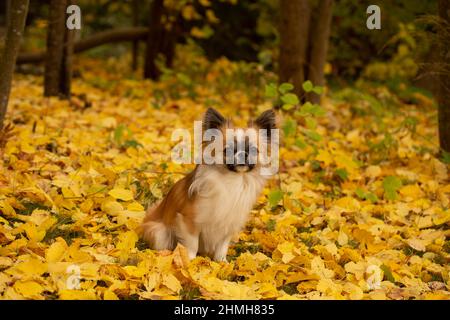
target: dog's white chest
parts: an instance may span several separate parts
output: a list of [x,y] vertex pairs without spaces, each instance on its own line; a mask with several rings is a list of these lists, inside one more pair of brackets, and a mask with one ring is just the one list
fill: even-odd
[[210,169],[202,170],[201,167],[192,186],[195,190],[198,198],[196,223],[199,224],[202,230],[213,232],[224,234],[236,233],[242,228],[246,221],[249,213],[264,185],[265,180],[261,176],[254,174],[237,174],[233,173],[225,174]]

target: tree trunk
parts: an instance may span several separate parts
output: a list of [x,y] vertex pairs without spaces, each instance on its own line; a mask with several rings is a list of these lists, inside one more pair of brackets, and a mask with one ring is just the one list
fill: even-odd
[[[66,28],[65,31],[63,57],[61,70],[60,91],[63,96],[70,98],[71,92],[71,88],[73,57],[74,44],[75,30],[70,30]],[[72,0],[68,0],[68,5],[72,4]]]
[[[135,39],[132,43],[132,70],[135,71],[137,70],[138,66],[139,44],[139,41]],[[139,1],[137,0],[133,0],[132,4],[133,22],[133,27],[137,27],[139,23]]]
[[[330,31],[332,15],[333,0],[321,0],[317,9],[317,14],[314,19],[314,26],[311,31],[309,38],[310,44],[310,48],[308,70],[308,79],[315,85],[323,86],[325,84],[324,73],[324,68],[326,61],[328,49]],[[319,103],[321,97],[315,93],[311,92],[308,96],[308,100],[314,103]]]
[[281,19],[279,28],[280,36],[279,78],[281,82],[288,82],[294,85],[294,92],[301,98],[304,94],[302,85],[306,77],[306,66],[307,52],[309,29],[311,10],[308,0],[280,0],[280,7]]
[[158,79],[160,75],[160,71],[156,64],[156,60],[160,51],[162,44],[164,36],[164,27],[161,21],[163,14],[164,9],[164,5],[163,0],[153,0],[151,8],[149,24],[149,32],[147,42],[146,55],[144,71],[144,78]]
[[7,29],[11,15],[11,0],[6,0],[5,3],[5,26]]
[[19,49],[22,36],[25,26],[29,3],[29,0],[15,0],[11,3],[10,18],[10,22],[6,33],[5,44],[1,55],[0,64],[0,129],[3,129],[3,123],[7,108],[16,59],[18,54]]
[[446,0],[438,0],[438,6],[439,16],[442,20],[442,24],[439,29],[440,49],[440,61],[445,71],[440,74],[439,79],[440,85],[438,98],[439,110],[438,108],[439,126],[439,130],[440,144],[441,148],[447,152],[450,152],[450,75],[449,71],[450,59],[450,40],[448,36],[450,29],[450,1]]
[[168,68],[172,67],[175,54],[176,36],[175,30],[173,25],[170,31],[165,30],[163,34],[164,35],[163,40],[161,44],[160,52],[163,56],[165,59],[165,64]]
[[44,96],[58,96],[62,94],[63,83],[64,81],[63,77],[65,62],[65,50],[64,46],[66,38],[66,16],[67,0],[50,0],[50,5],[49,20],[47,38],[47,50],[45,66],[44,89]]

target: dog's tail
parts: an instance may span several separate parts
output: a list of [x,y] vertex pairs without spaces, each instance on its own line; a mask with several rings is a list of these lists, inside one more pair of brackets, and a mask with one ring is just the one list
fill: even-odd
[[153,207],[149,209],[143,222],[138,229],[138,231],[142,238],[149,244],[152,249],[159,250],[173,250],[176,244],[175,237],[173,230],[168,226],[160,219],[151,219],[155,217],[154,213],[158,208],[158,204]]

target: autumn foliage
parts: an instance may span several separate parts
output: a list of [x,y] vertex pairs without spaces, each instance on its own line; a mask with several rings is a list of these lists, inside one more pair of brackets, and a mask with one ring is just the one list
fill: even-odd
[[[436,112],[431,99],[421,93],[413,93],[414,99],[403,99],[387,87],[348,89],[325,94],[319,109],[283,108],[279,110],[283,132],[279,175],[272,179],[252,212],[245,229],[233,241],[226,263],[218,263],[200,256],[189,262],[184,248],[179,246],[173,251],[154,251],[138,238],[136,231],[147,206],[161,199],[173,183],[192,168],[170,162],[171,134],[176,127],[192,130],[192,124],[211,105],[239,122],[273,106],[274,98],[264,96],[274,75],[223,58],[211,63],[184,47],[177,60],[179,73],[167,70],[158,82],[140,80],[136,75],[122,76],[128,72],[129,57],[102,61],[78,57],[75,64],[84,78],[73,78],[71,100],[43,97],[42,76],[15,75],[7,118],[14,127],[2,142],[0,173],[0,297],[4,299],[371,299],[449,299],[449,262],[450,184],[447,165],[438,157]],[[205,71],[195,77],[188,71],[193,65]],[[79,285],[74,290],[70,285],[79,270]],[[377,102],[389,107],[381,111]]]

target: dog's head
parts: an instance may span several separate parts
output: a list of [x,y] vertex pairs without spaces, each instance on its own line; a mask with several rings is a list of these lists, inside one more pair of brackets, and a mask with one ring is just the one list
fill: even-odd
[[[236,128],[230,120],[225,118],[215,109],[209,108],[204,115],[203,126],[204,133],[209,146],[213,144],[214,146],[212,153],[215,160],[213,165],[221,165],[228,170],[237,173],[242,173],[249,172],[267,164],[267,157],[270,152],[272,138],[278,138],[276,114],[273,110],[267,110],[254,120],[249,122],[247,128]],[[275,133],[277,137],[274,137]]]

